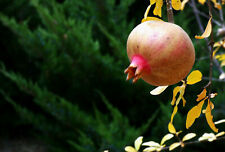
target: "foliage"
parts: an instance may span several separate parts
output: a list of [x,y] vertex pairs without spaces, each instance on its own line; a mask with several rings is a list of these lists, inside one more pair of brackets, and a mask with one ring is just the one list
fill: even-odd
[[[82,1],[64,1],[62,4],[54,0],[47,1],[39,0],[32,0],[28,3],[25,1],[16,2],[12,7],[6,7],[7,2],[0,1],[5,6],[3,10],[0,14],[1,28],[6,39],[11,39],[7,42],[3,37],[1,42],[5,51],[1,53],[0,59],[1,63],[0,82],[1,80],[1,102],[5,104],[1,109],[10,109],[9,114],[12,106],[19,115],[18,117],[16,113],[10,117],[13,129],[18,129],[22,123],[22,132],[29,132],[32,136],[36,136],[46,143],[51,151],[100,151],[107,148],[113,151],[122,151],[125,144],[134,140],[139,134],[143,134],[156,117],[158,113],[156,105],[151,108],[155,113],[150,117],[144,114],[137,115],[131,111],[137,106],[130,104],[129,108],[120,112],[108,99],[119,107],[141,100],[146,92],[140,93],[133,89],[130,84],[124,81],[123,70],[128,61],[126,54],[125,47],[126,37],[134,25],[133,21],[127,21],[129,6],[135,2],[132,0],[126,0],[119,3],[113,0],[99,0],[99,3],[91,1],[86,2]],[[140,82],[140,85],[136,89],[149,91],[148,86]],[[137,119],[142,116],[149,120],[144,122]],[[150,99],[146,98],[139,103],[147,102]],[[31,131],[26,130],[26,127],[32,126]],[[135,118],[134,120],[128,120],[127,116]],[[139,111],[147,109],[144,105]],[[138,122],[143,123],[135,126],[133,124]],[[106,13],[108,17],[101,15]],[[132,96],[127,96],[127,94],[132,94]]]

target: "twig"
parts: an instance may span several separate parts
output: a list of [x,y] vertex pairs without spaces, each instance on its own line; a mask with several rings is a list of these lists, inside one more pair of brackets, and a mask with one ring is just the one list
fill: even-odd
[[[194,0],[191,0],[192,4],[192,8],[196,19],[197,21],[197,23],[202,34],[204,31],[203,24],[202,23],[199,15],[198,10],[196,6],[196,4]],[[221,68],[219,62],[215,59],[213,59],[213,62],[215,66],[220,73],[220,74],[224,73],[223,69]],[[209,53],[211,49],[210,46],[206,46],[208,47],[208,51]],[[208,38],[204,39],[206,40],[207,44],[209,44],[209,42]]]
[[[225,84],[225,79],[222,79],[212,78],[212,81],[219,82],[224,82]],[[209,81],[209,77],[204,77],[201,79]]]
[[172,9],[171,0],[166,0],[167,10],[168,23],[169,22],[174,23],[173,10]]
[[[183,151],[184,146],[185,147],[188,146],[195,144],[207,142],[209,141],[207,140],[198,141],[200,140],[194,140],[196,141],[183,142],[183,147],[181,147]],[[225,140],[225,136],[221,136],[223,137],[219,137],[214,140],[214,141]],[[167,147],[163,147],[160,151],[168,150],[170,147],[171,146],[165,146]]]
[[[210,96],[212,88],[212,80],[213,64],[213,48],[214,42],[213,31],[212,33],[211,31],[209,44],[210,48],[210,60],[209,75],[209,81],[207,87],[208,89],[209,87],[208,91],[208,95],[210,99]],[[209,17],[212,18],[213,18],[212,11],[211,1],[210,0],[206,1],[208,2],[209,13]],[[212,26],[212,30],[213,28],[213,24],[211,24]]]
[[204,31],[204,30],[200,17],[198,13],[198,10],[196,6],[195,0],[191,0],[192,4],[192,6],[197,22],[197,23],[200,29],[201,33],[205,32]]
[[219,0],[220,6],[221,4],[221,9],[219,9],[219,13],[221,24],[222,22],[222,27],[224,27],[225,26],[224,22],[223,11],[222,4],[221,0]]
[[[203,17],[209,19],[209,16],[203,12],[202,12],[195,8],[195,12],[202,16]],[[216,20],[214,19],[213,18],[212,22],[219,26],[222,26],[222,24]],[[196,6],[190,3],[188,3],[191,8],[194,9],[195,6],[196,8]]]

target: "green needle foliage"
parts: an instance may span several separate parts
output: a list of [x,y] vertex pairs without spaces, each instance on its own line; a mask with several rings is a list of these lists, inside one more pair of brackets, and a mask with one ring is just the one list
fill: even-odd
[[[15,129],[19,124],[32,125],[32,134],[46,142],[50,151],[82,151],[80,152],[101,151],[108,149],[111,151],[122,151],[125,145],[132,142],[138,136],[144,133],[149,126],[156,117],[157,111],[145,122],[141,126],[137,127],[132,126],[128,118],[110,103],[107,98],[118,103],[123,102],[127,103],[136,101],[143,95],[130,88],[131,84],[124,81],[125,77],[123,70],[128,63],[126,55],[126,38],[134,25],[134,21],[128,22],[127,21],[129,7],[135,0],[126,0],[119,3],[113,0],[98,0],[99,4],[93,1],[65,1],[62,3],[52,0],[47,1],[41,0],[32,0],[28,3],[25,1],[16,2],[12,7],[6,7],[0,14],[1,28],[6,30],[4,33],[7,38],[14,40],[7,42],[3,38],[2,43],[7,43],[3,49],[8,50],[1,54],[1,59],[0,80],[2,85],[0,89],[2,102],[8,102],[15,110],[19,114],[20,120],[15,120]],[[146,86],[140,83],[139,89],[146,89]],[[22,15],[15,12],[25,12]],[[21,9],[23,5],[27,10]],[[7,6],[7,1],[2,3]],[[134,94],[129,97],[128,94]],[[137,115],[135,119],[141,116]]]

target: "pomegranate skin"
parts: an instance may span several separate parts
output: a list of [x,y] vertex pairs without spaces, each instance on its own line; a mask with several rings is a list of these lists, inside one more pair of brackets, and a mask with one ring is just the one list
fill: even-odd
[[132,78],[134,83],[140,78],[141,78],[148,83],[155,86],[165,86],[175,84],[184,79],[191,70],[195,60],[195,50],[191,40],[187,34],[182,28],[175,24],[161,21],[147,21],[140,24],[133,29],[128,38],[127,43],[127,54],[129,59],[131,63],[129,67],[124,72],[128,74],[127,79],[128,80]]

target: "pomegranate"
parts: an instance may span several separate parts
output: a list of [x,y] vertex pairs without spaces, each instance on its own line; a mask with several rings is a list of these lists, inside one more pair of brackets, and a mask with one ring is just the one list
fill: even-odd
[[127,54],[129,59],[131,63],[125,71],[128,80],[133,78],[133,82],[135,82],[140,78],[141,78],[148,83],[155,86],[162,86],[171,85],[177,83],[186,77],[192,68],[195,60],[195,51],[191,40],[184,30],[182,28],[175,24],[162,21],[147,21],[140,24],[132,30],[128,38],[127,43]]

